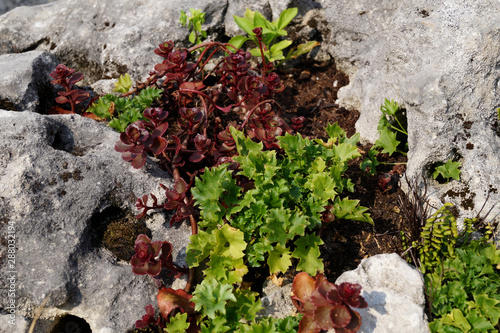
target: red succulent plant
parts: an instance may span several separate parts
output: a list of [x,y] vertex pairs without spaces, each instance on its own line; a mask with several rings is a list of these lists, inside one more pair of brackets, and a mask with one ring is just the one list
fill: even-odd
[[335,329],[336,333],[353,333],[358,331],[361,325],[361,317],[358,312],[351,309],[351,307],[363,308],[367,307],[367,303],[360,294],[361,287],[359,284],[343,283],[338,285],[328,282],[324,276],[319,274],[314,278],[303,272],[296,275],[292,287],[292,301],[298,310],[304,315],[299,326],[299,333],[318,333],[323,330]]

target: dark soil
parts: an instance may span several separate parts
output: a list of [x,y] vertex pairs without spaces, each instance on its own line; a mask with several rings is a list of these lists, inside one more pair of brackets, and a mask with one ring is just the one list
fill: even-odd
[[[356,268],[363,259],[377,254],[398,252],[402,252],[401,242],[399,237],[400,223],[400,216],[396,203],[400,189],[394,188],[389,191],[382,191],[379,187],[377,181],[378,177],[364,173],[359,166],[371,148],[370,144],[363,145],[359,144],[359,151],[363,156],[352,161],[347,175],[355,185],[355,193],[348,193],[349,199],[359,199],[362,206],[368,207],[374,222],[373,226],[367,223],[343,220],[332,221],[321,230],[321,237],[325,243],[322,250],[325,267],[325,274],[329,281],[333,281],[345,271]],[[351,136],[356,133],[355,124],[359,117],[359,111],[342,108],[335,104],[338,90],[349,83],[348,76],[336,70],[334,64],[323,67],[315,68],[307,67],[294,69],[291,73],[280,75],[286,90],[276,98],[286,112],[285,118],[300,116],[306,117],[305,125],[300,134],[314,138],[327,138],[326,133],[324,129],[328,123],[337,123]],[[391,162],[406,162],[406,156],[392,157],[383,154],[378,161]],[[378,166],[378,174],[382,174],[391,170],[393,166]]]

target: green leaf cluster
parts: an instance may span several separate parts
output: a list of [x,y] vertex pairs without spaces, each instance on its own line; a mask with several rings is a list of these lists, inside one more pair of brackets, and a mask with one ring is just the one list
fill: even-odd
[[201,10],[189,8],[190,16],[186,15],[188,14],[181,9],[180,23],[184,26],[188,26],[187,27],[192,30],[189,36],[189,41],[193,44],[200,44],[202,41],[202,37],[203,39],[207,38],[207,32],[204,30],[202,30],[202,26],[205,22],[205,17],[206,13],[202,12]]
[[434,179],[436,179],[441,176],[443,178],[444,178],[446,182],[450,182],[450,177],[458,181],[460,178],[460,172],[459,167],[461,166],[461,162],[453,162],[451,158],[445,163],[438,163],[435,167],[432,175]]
[[464,332],[498,332],[500,313],[500,252],[493,243],[488,242],[492,231],[488,230],[482,238],[473,240],[471,235],[474,231],[473,225],[478,221],[474,219],[465,219],[462,233],[458,233],[456,221],[451,212],[452,204],[446,203],[428,220],[421,233],[421,242],[415,242],[411,245],[419,250],[420,268],[424,275],[425,287],[431,314],[433,321],[428,324],[433,333]]
[[385,99],[384,102],[380,109],[382,113],[377,129],[379,134],[379,139],[376,140],[366,159],[362,162],[360,166],[362,170],[368,170],[369,173],[373,175],[376,173],[376,166],[380,164],[375,156],[381,153],[386,153],[390,156],[395,153],[407,155],[408,149],[407,137],[408,139],[406,114],[405,110],[399,107],[396,101]]
[[[319,42],[311,41],[301,44],[294,49],[291,49],[285,57],[283,51],[292,44],[292,40],[278,40],[283,36],[288,35],[285,29],[297,14],[298,8],[289,8],[280,13],[278,20],[271,22],[266,19],[261,13],[247,9],[243,17],[234,15],[233,17],[238,26],[247,33],[247,36],[235,36],[228,42],[237,49],[241,48],[246,41],[253,41],[255,45],[259,45],[257,39],[252,30],[258,27],[262,28],[262,41],[265,46],[264,55],[267,61],[273,62],[278,61],[282,61],[300,56],[309,52],[315,47],[319,45]],[[256,47],[250,51],[253,56],[261,56],[260,48]]]
[[[190,267],[196,267],[203,264],[207,267],[203,272],[205,278],[196,288],[191,299],[195,304],[195,310],[200,312],[199,324],[202,332],[288,332],[277,329],[285,324],[285,328],[289,328],[288,321],[281,321],[273,319],[267,319],[260,322],[257,318],[257,313],[263,308],[260,301],[257,297],[257,293],[247,289],[238,288],[242,281],[243,276],[249,271],[243,259],[247,244],[241,231],[225,224],[220,228],[214,228],[209,232],[201,230],[197,235],[191,236],[192,243],[188,244],[187,261]],[[186,318],[179,320],[182,324],[186,325]],[[298,321],[292,321],[298,327]]]
[[[327,127],[329,138],[327,142],[320,140],[312,141],[299,135],[287,135],[277,138],[285,154],[278,158],[276,151],[264,151],[262,143],[256,143],[245,137],[243,133],[232,128],[231,132],[235,141],[239,156],[233,158],[240,166],[239,177],[244,176],[249,182],[251,188],[245,191],[237,185],[226,164],[207,170],[196,182],[192,192],[200,211],[200,227],[214,230],[227,223],[244,233],[244,241],[248,244],[245,258],[250,266],[259,267],[266,261],[271,273],[284,272],[292,265],[292,259],[298,260],[297,268],[313,275],[324,268],[319,256],[319,246],[324,242],[312,232],[322,224],[321,215],[327,205],[332,205],[335,218],[355,220],[373,223],[365,207],[359,206],[359,201],[338,196],[345,190],[353,191],[353,184],[344,176],[348,161],[359,156],[356,145],[359,135],[348,138],[336,123]],[[205,239],[204,233],[193,237],[192,254],[204,253],[196,238]]]
[[457,222],[450,209],[453,205],[449,203],[445,203],[439,210],[434,213],[432,217],[427,220],[425,225],[422,229],[421,235],[422,239],[420,243],[413,244],[414,248],[418,248],[421,266],[421,271],[425,273],[433,270],[437,267],[441,266],[442,262],[447,258],[453,258],[455,255],[455,247],[458,235],[457,226]]
[[498,332],[500,313],[500,275],[498,269],[500,262],[500,252],[493,243],[488,243],[483,239],[469,241],[456,249],[456,256],[445,260],[442,265],[437,267],[435,271],[425,276],[426,287],[433,289],[432,313],[437,318],[429,324],[432,332]]
[[[99,117],[109,121],[108,125],[119,132],[124,132],[128,125],[138,120],[143,120],[143,111],[150,106],[153,101],[161,96],[163,90],[153,87],[147,87],[138,94],[131,97],[122,97],[112,94],[108,94],[101,97],[88,108],[88,112],[91,112]],[[122,76],[115,85],[115,91],[123,92],[127,92],[131,86],[130,77]]]

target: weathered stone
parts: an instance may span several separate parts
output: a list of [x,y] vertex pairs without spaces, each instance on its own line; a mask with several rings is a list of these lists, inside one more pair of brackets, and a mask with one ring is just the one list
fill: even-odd
[[[356,126],[362,137],[372,142],[378,138],[377,122],[381,114],[379,109],[385,98],[395,100],[407,110],[409,139],[408,172],[409,177],[429,177],[435,164],[453,158],[462,162],[461,180],[444,185],[430,182],[431,199],[439,204],[449,201],[457,206],[461,218],[475,216],[487,200],[483,213],[500,200],[500,154],[499,121],[496,110],[500,104],[500,25],[500,5],[499,1],[438,2],[429,0],[407,1],[345,1],[322,1],[331,32],[326,43],[338,67],[350,76],[350,84],[339,91],[339,105],[358,109],[362,113]],[[496,205],[490,216],[499,216],[500,206]]]
[[53,55],[48,52],[40,51],[32,51],[19,54],[8,54],[0,55],[0,108],[18,111],[25,110],[36,112],[40,112],[47,107],[49,100],[54,98],[53,90],[50,74],[55,68],[59,62]]
[[3,0],[1,1],[0,2],[0,15],[16,7],[21,6],[32,6],[46,3],[56,1],[54,0]]
[[422,274],[416,269],[410,266],[395,253],[377,255],[363,260],[356,270],[345,272],[335,281],[336,285],[344,282],[357,283],[362,286],[361,294],[369,305],[363,309],[353,308],[362,316],[362,325],[358,333],[410,332],[415,333],[430,333],[424,311],[425,300]]
[[[15,297],[20,326],[24,317],[32,318],[36,308],[48,297],[48,301],[36,327],[50,327],[56,318],[69,314],[85,319],[94,332],[126,332],[143,315],[146,304],[155,304],[155,286],[149,277],[134,275],[128,262],[118,261],[99,241],[98,230],[101,224],[109,222],[123,213],[132,212],[136,197],[153,192],[160,198],[164,198],[158,186],[160,182],[170,187],[172,183],[168,174],[158,169],[150,160],[142,170],[135,170],[114,151],[114,145],[118,139],[118,133],[92,120],[75,115],[45,116],[30,112],[14,112],[1,110],[0,115],[0,214],[2,242],[6,244],[10,235],[15,235],[15,263],[7,261],[7,246],[1,249],[0,279],[5,282],[9,271],[15,271],[16,282]],[[156,214],[148,223],[152,230],[153,240],[168,240],[174,243],[174,260],[182,265],[189,234],[189,226],[183,225],[168,230],[168,220],[162,219],[162,214]]]
[[292,316],[298,312],[292,302],[291,297],[292,283],[287,283],[282,286],[278,286],[268,279],[265,283],[263,287],[263,294],[261,299],[262,305],[265,308],[258,314],[264,317],[284,318],[288,316]]
[[218,1],[207,2],[200,0],[179,1],[137,0],[121,1],[119,7],[113,2],[94,0],[86,1],[70,0],[62,0],[57,2],[31,7],[19,7],[3,15],[0,20],[0,53],[21,52],[34,49],[41,50],[49,50],[66,65],[76,69],[84,74],[83,84],[89,84],[101,79],[117,78],[121,74],[129,73],[135,80],[147,76],[154,65],[163,60],[152,51],[161,43],[167,40],[173,40],[178,47],[187,46],[187,37],[190,31],[179,23],[180,10],[188,11],[192,7],[206,12],[206,23],[204,27],[209,33],[209,39],[213,39],[218,35],[227,3]]

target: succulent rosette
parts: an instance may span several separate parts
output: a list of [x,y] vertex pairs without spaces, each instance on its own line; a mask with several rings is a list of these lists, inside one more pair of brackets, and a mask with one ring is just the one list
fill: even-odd
[[353,333],[358,331],[361,325],[361,317],[358,312],[351,309],[351,307],[363,308],[367,307],[367,303],[360,294],[361,287],[359,284],[343,283],[338,285],[328,282],[324,276],[319,274],[314,278],[310,277],[307,273],[303,272],[295,276],[292,288],[293,295],[292,300],[298,311],[304,314],[299,326],[299,333],[318,333],[323,330],[335,329],[336,333]]
[[161,261],[159,257],[160,252],[164,243],[165,242],[159,241],[152,242],[148,236],[142,234],[137,237],[135,244],[135,248],[136,253],[131,260],[132,270],[135,274],[142,275],[149,274],[147,275],[155,276],[159,274],[161,270]]

